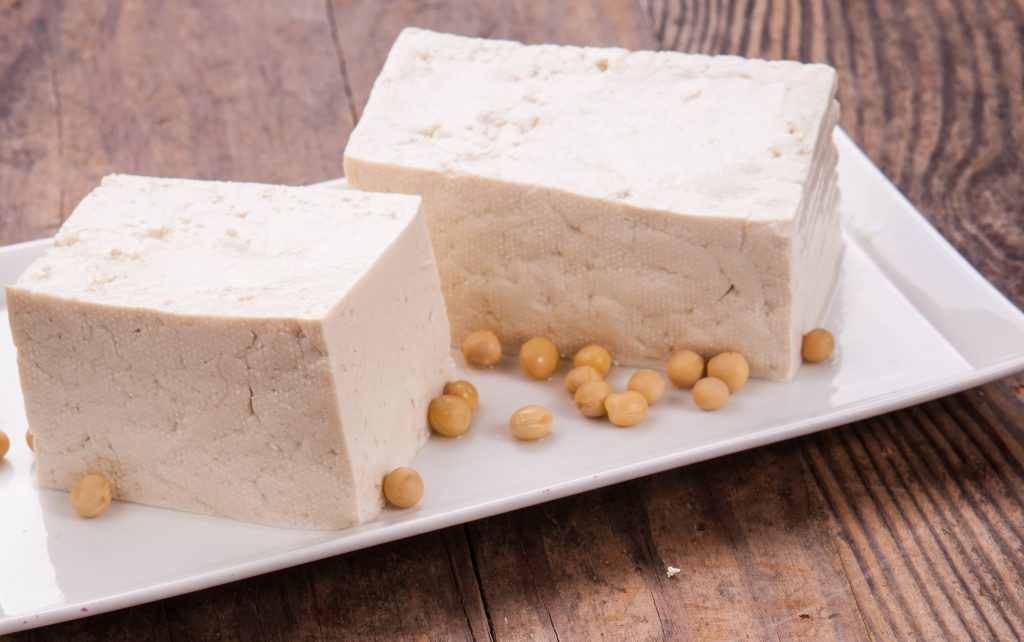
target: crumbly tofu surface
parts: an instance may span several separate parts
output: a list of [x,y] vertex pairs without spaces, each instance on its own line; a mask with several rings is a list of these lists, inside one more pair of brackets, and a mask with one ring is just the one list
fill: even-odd
[[799,336],[818,322],[837,274],[841,246],[832,133],[838,119],[835,71],[829,66],[674,53],[523,44],[405,29],[395,43],[345,153],[345,170],[351,187],[422,195],[437,255],[455,342],[476,329],[492,328],[511,349],[534,334],[550,336],[566,354],[593,340],[607,345],[618,362],[637,365],[660,364],[676,349],[691,348],[709,355],[721,350],[739,350],[748,357],[754,376],[788,380],[799,365]]
[[120,499],[274,525],[310,528],[341,528],[374,519],[382,508],[381,480],[388,470],[409,464],[428,436],[425,407],[453,375],[447,316],[427,228],[416,197],[319,188],[197,181],[112,175],[84,199],[58,233],[52,246],[6,293],[29,423],[34,434],[39,484],[65,490],[86,473],[102,473],[110,478]]

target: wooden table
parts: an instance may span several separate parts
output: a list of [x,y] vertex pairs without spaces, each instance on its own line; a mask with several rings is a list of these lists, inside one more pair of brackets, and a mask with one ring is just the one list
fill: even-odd
[[[1019,306],[1024,306],[1024,3],[1020,0],[849,0],[747,0],[480,2],[352,1],[82,2],[0,0],[0,244],[48,236],[103,174],[115,172],[305,184],[341,175],[343,148],[393,38],[406,25],[530,41],[661,48],[828,62],[840,69],[844,128],[962,253]],[[958,395],[809,437],[689,467],[532,508],[209,590],[28,633],[26,639],[208,638],[639,639],[1023,638],[1024,623],[1024,378],[1017,376]],[[683,569],[674,579],[664,575],[669,563]]]

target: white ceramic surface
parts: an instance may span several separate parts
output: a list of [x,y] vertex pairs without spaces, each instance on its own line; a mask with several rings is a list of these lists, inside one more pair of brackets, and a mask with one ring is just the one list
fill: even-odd
[[[26,427],[5,311],[0,317],[0,425],[13,439],[12,449],[0,469],[0,633],[43,625],[171,596],[499,513],[853,421],[957,391],[1024,369],[1024,316],[977,274],[894,188],[844,134],[838,133],[841,182],[847,219],[847,244],[840,285],[825,325],[835,332],[840,349],[832,363],[804,367],[791,385],[753,381],[719,412],[699,412],[683,391],[671,390],[639,427],[625,430],[580,418],[562,389],[560,378],[548,383],[527,382],[509,359],[493,372],[463,371],[480,389],[482,404],[469,435],[455,440],[433,438],[415,462],[428,487],[423,504],[408,511],[387,510],[376,523],[338,532],[286,530],[117,502],[98,520],[81,520],[73,516],[65,493],[36,489],[32,479],[32,455],[21,438]],[[530,402],[544,404],[555,411],[554,435],[540,443],[517,443],[507,435],[506,420],[515,408]],[[0,282],[9,284],[49,241],[43,240],[0,249]],[[612,383],[622,386],[631,369],[615,369]]]

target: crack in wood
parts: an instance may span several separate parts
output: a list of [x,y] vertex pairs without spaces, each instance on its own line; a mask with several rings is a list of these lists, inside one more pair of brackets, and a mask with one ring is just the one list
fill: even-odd
[[50,37],[49,21],[44,16],[38,24],[38,31],[43,41],[43,48],[52,95],[54,101],[57,133],[57,155],[61,166],[60,173],[57,224],[63,222],[65,209],[65,177],[63,115],[63,109],[59,78],[57,71],[57,64],[53,44]]
[[[663,561],[656,553],[652,539],[650,527],[646,514],[633,492],[634,482],[624,484],[624,492],[632,511],[634,534],[638,547],[647,559],[649,568],[654,570],[658,588],[663,589],[662,584],[663,580],[662,571],[664,567]],[[670,639],[666,626],[665,617],[659,604],[659,600],[652,585],[649,581],[645,572],[643,579],[650,595],[660,627],[662,638],[666,640]]]
[[490,602],[486,593],[476,552],[474,542],[469,530],[469,525],[462,525],[461,530],[469,553],[471,566],[479,595],[483,606],[489,639],[493,641],[497,639],[493,622]]
[[359,119],[359,114],[355,103],[350,81],[339,36],[332,3],[332,0],[325,0],[325,5],[328,23],[341,77],[353,128],[355,127]]

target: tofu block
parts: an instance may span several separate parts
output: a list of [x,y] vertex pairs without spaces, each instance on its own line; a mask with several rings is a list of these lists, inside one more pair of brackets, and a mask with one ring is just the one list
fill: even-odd
[[427,438],[426,407],[453,375],[448,323],[435,261],[418,197],[321,188],[181,180],[111,175],[79,204],[47,250],[6,292],[29,424],[34,434],[38,482],[47,488],[68,489],[85,473],[102,473],[113,481],[118,499],[274,525],[334,529],[373,520],[382,509],[382,477],[392,468],[408,465]]
[[835,70],[825,65],[617,49],[523,44],[407,29],[397,39],[345,151],[344,168],[352,188],[422,195],[438,260],[455,343],[476,329],[491,329],[513,350],[532,335],[548,335],[566,355],[592,340],[607,346],[618,363],[662,366],[674,351],[689,347],[707,356],[734,349],[748,357],[753,377],[788,380],[798,368],[801,335],[819,323],[837,275],[841,243],[832,134],[838,119]]

